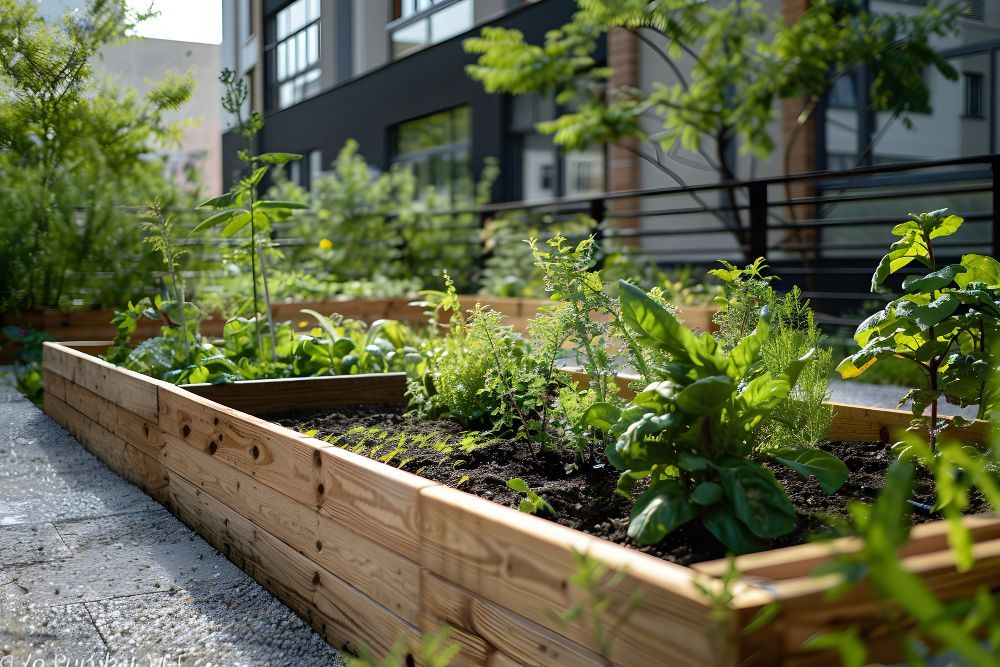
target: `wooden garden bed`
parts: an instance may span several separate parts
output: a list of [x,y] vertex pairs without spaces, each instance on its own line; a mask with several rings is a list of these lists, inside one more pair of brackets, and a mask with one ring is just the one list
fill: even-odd
[[[610,654],[615,665],[837,665],[836,656],[803,651],[801,641],[818,631],[861,622],[874,659],[896,659],[888,632],[877,624],[876,607],[861,588],[832,604],[823,599],[832,581],[807,575],[835,549],[854,549],[852,542],[792,547],[744,557],[736,562],[744,577],[735,586],[734,614],[727,621],[711,621],[711,606],[695,584],[717,588],[724,564],[707,562],[691,568],[675,565],[420,478],[242,413],[354,404],[402,404],[405,379],[400,375],[248,382],[235,385],[180,388],[127,371],[64,345],[47,343],[44,350],[45,410],[111,468],[149,493],[306,619],[333,644],[350,648],[363,643],[382,653],[396,641],[449,624],[463,650],[454,665],[605,665],[587,617],[568,624],[557,615],[586,597],[569,582],[576,568],[574,552],[585,552],[626,576],[607,592],[615,599],[605,623],[615,625],[617,612],[638,592],[640,606],[617,626]],[[941,522],[917,527],[903,560],[946,600],[966,595],[984,584],[1000,589],[1000,519],[968,518],[977,541],[974,569],[957,574]],[[865,439],[897,426],[898,412],[839,407],[834,437]],[[747,637],[738,632],[763,605],[780,600],[782,609],[773,622]]]
[[[424,324],[427,320],[422,307],[411,305],[413,298],[399,297],[395,298],[363,298],[272,304],[273,315],[276,321],[308,322],[312,327],[312,320],[301,313],[302,309],[312,309],[325,315],[337,313],[347,318],[370,322],[380,319],[393,319],[416,325]],[[93,310],[70,312],[48,310],[0,314],[0,327],[11,324],[46,331],[58,342],[112,340],[117,332],[111,322],[115,310]],[[473,295],[464,295],[459,297],[465,311],[480,303],[488,305],[505,315],[505,322],[521,332],[526,331],[528,320],[538,312],[539,308],[550,303],[549,299],[496,297]],[[715,330],[711,319],[716,307],[689,306],[682,309],[681,318],[694,328],[702,330]],[[133,338],[136,342],[160,335],[161,322],[141,318]],[[211,317],[202,321],[200,329],[204,336],[221,337],[224,320],[218,317]],[[0,333],[0,364],[12,362],[16,351],[13,345],[4,345],[7,338]]]

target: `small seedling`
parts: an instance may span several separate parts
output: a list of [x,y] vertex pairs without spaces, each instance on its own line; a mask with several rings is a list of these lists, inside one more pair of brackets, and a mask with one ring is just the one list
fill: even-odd
[[507,481],[506,486],[514,491],[524,495],[519,504],[519,511],[527,513],[537,515],[544,513],[554,518],[557,514],[551,504],[530,488],[524,480],[519,478],[515,478]]

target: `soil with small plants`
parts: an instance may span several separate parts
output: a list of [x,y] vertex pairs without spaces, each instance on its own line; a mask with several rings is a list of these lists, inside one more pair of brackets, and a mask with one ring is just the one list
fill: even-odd
[[[300,432],[316,431],[312,435],[352,451],[515,509],[523,496],[506,487],[508,479],[521,478],[554,508],[556,517],[546,517],[558,523],[682,565],[725,557],[725,548],[698,523],[685,525],[654,546],[639,546],[627,536],[631,503],[615,492],[618,472],[600,456],[585,465],[578,465],[574,451],[562,448],[539,451],[536,446],[467,431],[455,422],[446,420],[419,420],[406,417],[403,409],[362,406],[269,415],[272,421]],[[806,480],[783,465],[768,465],[786,490],[799,516],[796,531],[771,542],[775,548],[803,543],[813,535],[834,534],[837,520],[844,518],[850,500],[873,501],[883,485],[885,471],[895,457],[889,445],[879,442],[837,442],[821,443],[820,448],[842,459],[852,473],[838,494],[825,495],[814,478]],[[919,470],[911,503],[913,524],[940,519],[930,508],[934,501],[933,480],[927,471]],[[988,502],[974,493],[969,513],[989,511]]]

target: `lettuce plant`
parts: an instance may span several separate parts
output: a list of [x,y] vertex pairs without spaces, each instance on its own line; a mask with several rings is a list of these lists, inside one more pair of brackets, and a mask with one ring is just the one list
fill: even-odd
[[[927,423],[932,448],[944,423],[938,417],[939,400],[962,406],[978,404],[978,418],[987,418],[999,399],[996,389],[989,381],[991,373],[997,366],[997,358],[989,349],[1000,333],[1000,262],[989,256],[966,254],[958,263],[941,266],[936,255],[935,240],[955,234],[964,220],[943,210],[916,215],[895,227],[891,232],[899,238],[882,259],[872,277],[872,292],[884,291],[887,279],[914,261],[924,266],[925,272],[907,276],[902,283],[903,294],[860,324],[854,337],[862,349],[841,362],[838,369],[844,379],[856,377],[888,358],[902,359],[916,366],[926,379],[926,386],[914,389],[905,395],[899,405],[910,404],[917,426],[924,424],[922,417],[929,407]],[[966,420],[956,417],[955,424],[967,424]]]
[[740,554],[766,547],[767,541],[793,531],[797,513],[774,474],[753,457],[765,456],[789,466],[804,477],[814,476],[824,491],[833,494],[847,478],[847,468],[838,458],[812,447],[782,447],[760,452],[754,430],[790,395],[797,379],[814,354],[812,350],[774,374],[761,368],[761,349],[771,333],[769,312],[764,308],[753,330],[727,352],[710,333],[698,335],[682,325],[666,308],[638,288],[624,281],[618,283],[622,317],[637,343],[671,359],[655,371],[665,379],[648,385],[623,412],[608,404],[594,404],[585,417],[594,425],[607,428],[616,441],[607,448],[607,457],[620,472],[619,491],[629,496],[638,480],[648,480],[648,486],[635,500],[628,535],[641,544],[654,544],[680,526],[696,520],[729,549]]

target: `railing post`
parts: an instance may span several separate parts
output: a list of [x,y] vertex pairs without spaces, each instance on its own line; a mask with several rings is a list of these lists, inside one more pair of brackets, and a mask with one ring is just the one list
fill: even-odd
[[768,198],[767,183],[763,181],[753,181],[748,185],[749,205],[749,236],[748,240],[749,260],[754,260],[759,257],[767,257],[767,235],[768,237],[767,220]]
[[992,175],[992,199],[991,222],[991,240],[992,256],[995,258],[1000,257],[1000,158],[994,156],[990,163]]
[[598,257],[595,269],[599,270],[603,269],[603,260],[605,253],[604,245],[605,237],[605,229],[604,224],[606,213],[606,206],[605,201],[601,198],[597,198],[590,201],[588,214],[590,218],[594,220],[597,226],[594,234],[598,247]]

